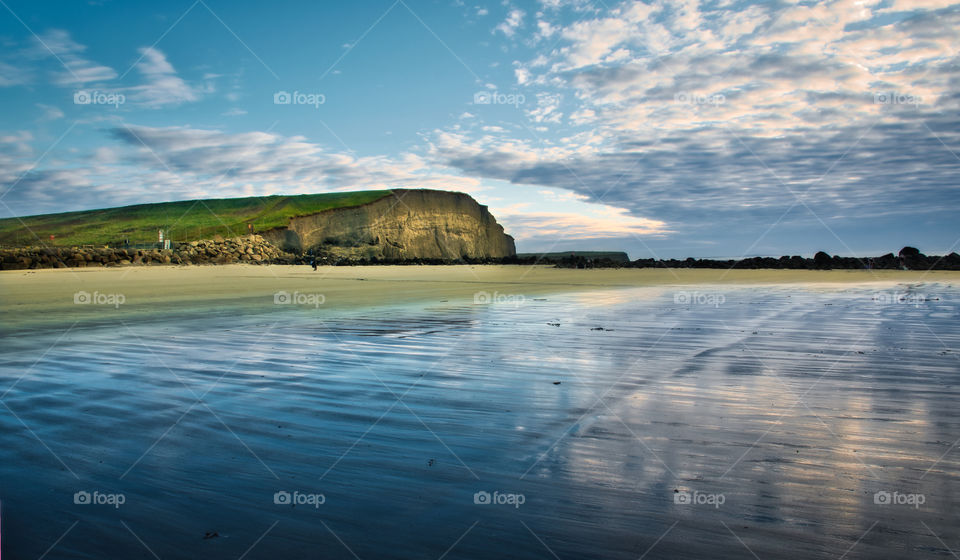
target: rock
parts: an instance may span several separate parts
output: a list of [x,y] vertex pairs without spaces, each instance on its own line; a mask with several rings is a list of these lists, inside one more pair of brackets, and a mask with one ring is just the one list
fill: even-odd
[[488,210],[466,194],[441,191],[397,189],[392,195],[362,206],[332,210],[308,216],[291,218],[288,227],[265,232],[262,238],[275,246],[298,253],[313,249],[340,259],[367,260],[446,259],[502,257],[516,255],[514,239],[507,235]]
[[0,248],[0,269],[15,270],[41,268],[91,267],[173,264],[204,264],[237,262],[241,259],[249,263],[284,262],[295,263],[295,256],[283,253],[260,236],[247,236],[219,242],[212,240],[201,240],[180,245],[175,249],[116,249],[107,247],[91,248],[56,248],[46,247]]
[[899,251],[898,255],[901,259],[908,258],[914,258],[922,255],[917,248],[906,246]]
[[898,255],[902,268],[910,270],[925,270],[932,266],[934,262],[928,262],[928,258],[924,255],[916,248],[907,246],[901,249]]
[[817,269],[831,269],[831,259],[830,255],[822,251],[815,253],[814,260],[814,264]]

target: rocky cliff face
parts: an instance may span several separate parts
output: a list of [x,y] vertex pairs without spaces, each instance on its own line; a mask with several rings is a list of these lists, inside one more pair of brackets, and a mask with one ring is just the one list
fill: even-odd
[[312,251],[343,259],[378,259],[382,260],[483,258],[488,257],[497,258],[515,255],[514,239],[507,235],[488,210],[466,194],[431,190],[396,190],[392,195],[359,207],[335,209],[304,217],[293,218],[287,228],[262,232],[263,238],[286,250],[296,252]]

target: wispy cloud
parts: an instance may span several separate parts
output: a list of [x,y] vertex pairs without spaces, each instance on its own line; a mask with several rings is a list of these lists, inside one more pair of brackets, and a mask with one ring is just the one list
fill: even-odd
[[189,85],[185,80],[178,76],[173,66],[167,59],[164,53],[155,48],[147,47],[138,50],[142,56],[136,67],[145,80],[143,84],[128,89],[132,101],[151,107],[158,107],[196,101],[200,99],[203,92],[201,88]]
[[116,70],[91,60],[84,56],[85,46],[73,40],[68,32],[60,29],[53,29],[35,38],[33,48],[34,56],[43,57],[53,56],[63,66],[55,70],[53,79],[58,85],[72,87],[83,86],[90,83],[109,81],[117,76]]
[[[433,168],[421,158],[410,154],[398,157],[358,157],[352,154],[333,151],[303,138],[263,132],[229,133],[217,130],[179,127],[118,126],[107,131],[119,143],[112,149],[99,149],[81,164],[64,167],[42,167],[27,174],[5,201],[14,209],[28,206],[35,212],[86,208],[103,206],[103,192],[111,192],[111,204],[176,200],[203,197],[223,197],[307,193],[348,190],[400,188],[432,188],[478,193],[484,190],[479,180],[454,174],[447,170]],[[28,134],[0,138],[0,163],[8,163],[0,180],[11,181],[30,167],[24,163],[31,151]],[[71,200],[71,208],[63,208],[63,200]]]
[[553,239],[558,241],[591,239],[620,238],[635,236],[663,235],[670,231],[664,221],[632,217],[625,210],[607,207],[593,214],[581,214],[566,212],[538,212],[498,213],[498,218],[518,241],[526,241],[538,238]]

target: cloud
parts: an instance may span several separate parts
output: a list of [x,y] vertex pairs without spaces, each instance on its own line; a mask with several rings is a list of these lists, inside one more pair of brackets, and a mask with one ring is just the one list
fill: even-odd
[[201,98],[203,90],[190,85],[178,76],[173,66],[169,62],[164,54],[156,48],[148,47],[139,49],[142,58],[136,65],[137,70],[141,73],[146,80],[144,84],[126,89],[129,93],[132,101],[150,107],[158,107],[196,101]]
[[497,218],[517,241],[528,241],[545,238],[558,241],[571,240],[618,238],[637,236],[662,235],[669,232],[665,222],[661,221],[635,217],[628,215],[626,210],[607,207],[593,214],[583,214],[564,212],[521,212],[516,213],[497,211]]
[[[572,19],[564,18],[559,1],[538,15],[538,27],[551,29],[558,42],[535,43],[529,59],[515,63],[515,75],[528,100],[519,123],[529,134],[491,136],[478,125],[434,132],[429,150],[438,165],[449,165],[469,176],[561,190],[630,212],[635,217],[662,220],[680,234],[738,227],[742,223],[805,222],[821,228],[819,220],[917,215],[937,211],[938,204],[960,204],[960,129],[958,85],[960,81],[955,32],[960,25],[960,5],[929,1],[884,3],[868,0],[835,0],[813,5],[764,3],[624,2],[607,10]],[[891,18],[890,11],[913,10]]]
[[22,65],[14,65],[0,60],[0,87],[9,87],[26,84],[30,82],[32,78],[30,71]]
[[11,134],[0,135],[0,186],[0,196],[4,195],[19,178],[30,169],[33,165],[31,160],[37,156],[31,145],[34,136],[29,131],[19,131]]
[[87,47],[75,42],[67,31],[55,29],[34,38],[33,52],[35,56],[45,57],[51,56],[58,60],[63,67],[54,73],[54,82],[58,85],[68,87],[82,86],[90,83],[107,81],[117,77],[117,72],[111,68],[89,60],[83,54]]
[[[201,198],[281,194],[296,194],[348,190],[403,188],[435,188],[476,194],[485,191],[479,180],[432,167],[420,157],[410,154],[393,157],[358,157],[351,154],[330,151],[303,138],[260,132],[229,133],[217,130],[186,127],[121,126],[109,129],[107,134],[118,143],[115,149],[100,149],[65,165],[62,161],[29,172],[5,201],[19,214],[60,211],[102,207],[106,198],[113,205]],[[23,133],[0,138],[0,179],[7,185],[30,168],[30,158],[34,157],[29,134]]]
[[0,87],[29,84],[32,80],[34,71],[29,64],[32,59],[56,59],[57,66],[52,75],[53,84],[62,87],[87,88],[91,87],[108,88],[108,92],[125,94],[128,102],[152,108],[197,101],[213,90],[212,81],[219,76],[208,73],[205,77],[207,83],[202,86],[191,85],[179,76],[162,51],[152,47],[139,48],[140,57],[134,67],[143,79],[142,84],[131,86],[122,86],[111,84],[118,76],[114,69],[94,62],[85,56],[87,47],[75,41],[67,31],[54,29],[32,39],[33,44],[23,52],[16,65],[0,60]]
[[515,35],[517,31],[522,25],[525,14],[522,10],[516,9],[511,9],[505,20],[495,27],[494,32],[499,31],[503,33],[506,37],[511,38]]
[[57,107],[40,103],[34,104],[44,112],[40,118],[40,120],[47,121],[56,120],[64,117],[64,112]]
[[[531,196],[543,189],[548,206],[502,207],[522,236],[568,235],[560,230],[607,239],[619,234],[716,241],[718,233],[761,231],[778,223],[820,228],[854,219],[922,223],[929,215],[960,205],[960,71],[955,30],[960,28],[960,4],[933,0],[833,0],[804,2],[661,0],[597,3],[586,0],[542,0],[524,4],[525,13],[505,1],[507,15],[491,32],[516,42],[516,58],[491,61],[500,68],[483,81],[500,81],[511,71],[517,87],[500,89],[523,95],[523,104],[450,112],[450,125],[435,130],[415,153],[362,157],[332,150],[302,137],[185,126],[112,128],[110,149],[59,159],[53,153],[40,168],[28,172],[11,197],[25,208],[64,210],[64,200],[95,207],[104,191],[132,201],[347,189],[419,186],[478,192],[502,181]],[[198,83],[180,75],[162,51],[145,47],[131,83],[117,87],[129,95],[125,111],[195,102],[212,92],[213,72]],[[42,55],[59,85],[106,84],[116,72],[93,61],[86,48],[56,29],[42,36],[66,68],[60,66],[39,42],[29,49],[35,60]],[[14,180],[34,163],[30,140],[12,133],[0,147],[1,176]],[[0,59],[0,86],[28,84],[40,70],[6,56]],[[588,202],[613,214],[566,211]]]

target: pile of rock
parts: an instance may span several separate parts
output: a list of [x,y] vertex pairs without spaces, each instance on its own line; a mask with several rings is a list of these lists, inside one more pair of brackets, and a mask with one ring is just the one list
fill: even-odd
[[256,263],[270,263],[278,261],[285,261],[288,255],[258,235],[250,235],[228,239],[216,238],[210,240],[195,241],[178,246],[174,256],[184,263],[199,264],[209,263],[224,264],[241,262]]
[[229,239],[218,238],[181,244],[174,249],[129,249],[102,247],[98,248],[53,248],[37,247],[15,248],[0,248],[0,269],[4,270],[79,267],[77,268],[134,265],[191,264],[222,264],[237,263],[264,264],[289,262],[296,257],[283,252],[257,234]]

